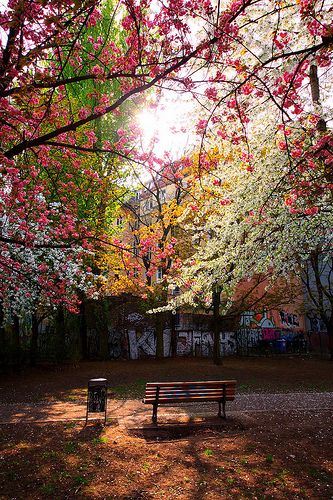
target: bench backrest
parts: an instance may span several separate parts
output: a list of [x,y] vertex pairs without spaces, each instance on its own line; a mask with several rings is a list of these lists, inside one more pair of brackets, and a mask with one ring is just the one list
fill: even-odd
[[145,403],[155,402],[157,398],[159,403],[164,403],[176,401],[182,402],[191,401],[196,401],[200,402],[200,400],[211,401],[216,401],[224,399],[231,402],[235,397],[236,384],[236,380],[224,380],[222,381],[207,381],[185,382],[151,382],[146,384]]

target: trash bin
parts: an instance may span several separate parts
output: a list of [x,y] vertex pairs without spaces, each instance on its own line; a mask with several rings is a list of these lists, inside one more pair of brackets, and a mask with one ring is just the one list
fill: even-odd
[[286,351],[286,340],[284,339],[277,339],[279,340],[275,340],[275,348],[278,353],[285,353]]
[[86,418],[86,424],[88,419],[88,413],[104,413],[104,424],[106,423],[107,401],[107,379],[103,378],[97,378],[93,379],[90,379],[88,383],[87,409]]

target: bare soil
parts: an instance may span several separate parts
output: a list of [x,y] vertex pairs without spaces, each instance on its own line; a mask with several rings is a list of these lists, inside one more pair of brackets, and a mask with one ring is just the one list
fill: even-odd
[[[279,499],[284,498],[333,499],[333,438],[332,434],[333,410],[329,393],[333,393],[332,364],[326,361],[309,359],[265,359],[227,359],[223,366],[214,367],[209,360],[180,360],[92,363],[63,367],[44,367],[18,374],[5,375],[0,382],[0,499],[120,499],[127,500],[160,498],[165,499]],[[164,408],[159,411],[159,425],[153,427],[150,422],[151,409],[140,402],[145,382],[149,380],[194,380],[236,377],[240,393],[237,406],[230,406],[225,421],[215,418],[215,405]],[[105,375],[113,394],[109,401],[108,422],[105,427],[97,420],[89,420],[88,425],[84,424],[87,379]],[[261,407],[261,400],[273,403]],[[56,407],[61,408],[58,414],[53,412]],[[308,403],[301,408],[302,399]],[[246,406],[251,401],[259,403]]]

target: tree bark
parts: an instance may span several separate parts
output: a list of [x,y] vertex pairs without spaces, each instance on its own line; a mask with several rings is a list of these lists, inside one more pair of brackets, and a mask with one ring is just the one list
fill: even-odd
[[[320,98],[320,91],[318,73],[317,65],[313,64],[310,67],[310,75],[309,73],[310,80],[310,84],[312,100],[314,106],[316,112],[319,106],[321,109]],[[327,132],[327,127],[326,122],[323,117],[320,117],[317,124],[317,130],[320,132]]]
[[30,351],[30,362],[31,366],[35,366],[37,362],[38,356],[38,322],[36,313],[32,314],[32,326],[31,330]]
[[171,357],[173,357],[173,358],[177,356],[177,333],[175,329],[175,321],[176,317],[175,314],[171,313],[170,316],[170,331],[171,329],[170,336],[171,334],[170,343]]
[[20,325],[18,316],[15,313],[14,315],[13,321],[14,323],[13,327],[14,326],[13,330],[14,336],[13,335],[14,347],[14,362],[16,366],[20,366],[21,362],[21,352],[20,331]]
[[218,365],[222,364],[222,360],[220,350],[220,315],[219,311],[221,300],[220,293],[222,292],[218,286],[217,289],[213,291],[212,295],[213,309],[213,337],[214,335],[213,342],[213,360],[214,364]]
[[333,315],[332,313],[328,323],[326,323],[328,337],[329,349],[329,358],[332,362],[333,360]]
[[2,304],[0,301],[0,367],[5,365],[6,364],[7,364],[6,354],[7,348],[6,342],[6,338],[4,326],[4,317]]
[[109,323],[108,306],[106,300],[103,300],[101,304],[101,312],[102,322],[100,323],[101,327],[99,330],[99,358],[102,360],[106,360],[110,359],[109,346],[108,339],[109,341],[109,332],[108,327]]
[[59,306],[57,313],[56,322],[56,363],[60,363],[64,361],[66,356],[66,335],[65,318],[63,306]]
[[81,297],[81,302],[79,310],[79,325],[80,343],[82,359],[87,361],[88,357],[88,337],[87,332],[86,311],[85,302],[84,297]]
[[163,319],[163,315],[161,314],[156,314],[155,322],[156,342],[156,359],[162,359],[164,356],[164,351],[163,332],[163,328],[164,324]]

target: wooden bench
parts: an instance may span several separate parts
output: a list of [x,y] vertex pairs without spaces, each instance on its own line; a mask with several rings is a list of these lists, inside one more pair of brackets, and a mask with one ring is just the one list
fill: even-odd
[[218,416],[226,419],[225,408],[226,401],[231,401],[235,399],[236,380],[223,380],[221,381],[206,381],[184,382],[151,382],[146,384],[145,398],[141,401],[145,404],[149,404],[153,405],[153,412],[152,419],[153,423],[157,423],[157,412],[158,406],[172,403],[195,402],[199,403],[204,402],[217,402],[219,406]]

